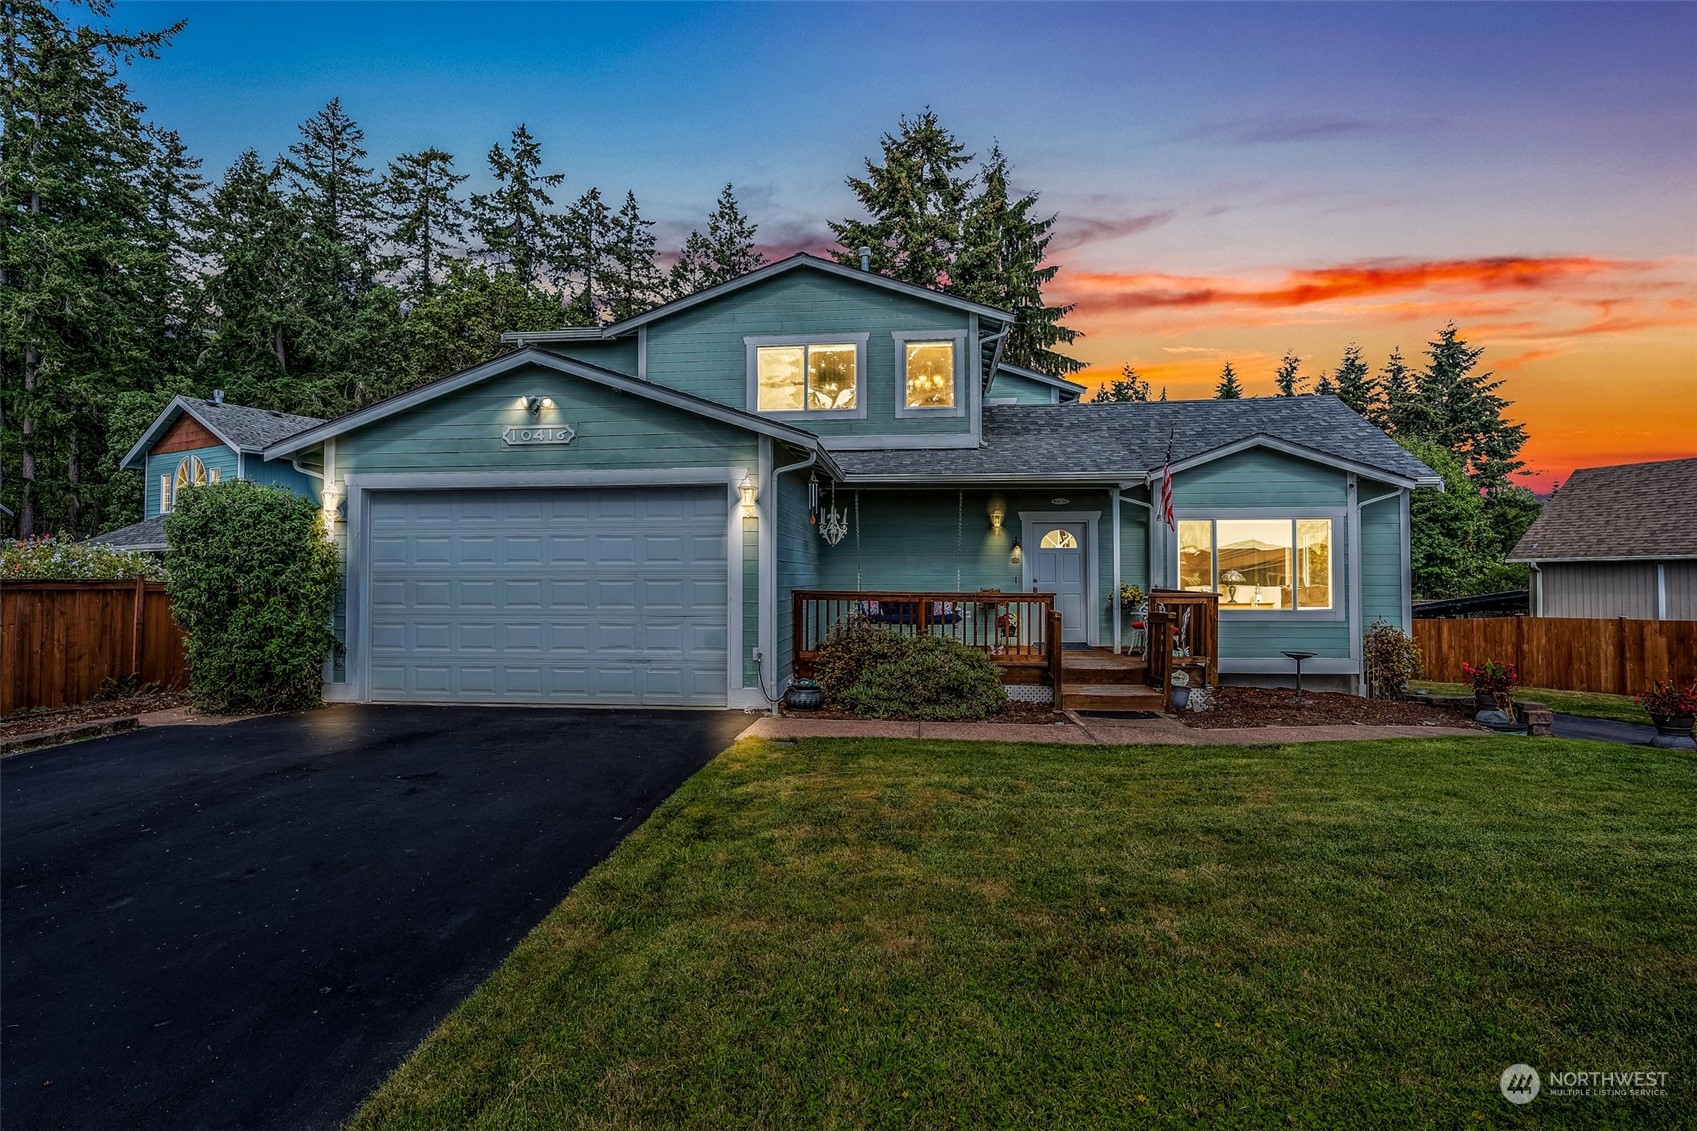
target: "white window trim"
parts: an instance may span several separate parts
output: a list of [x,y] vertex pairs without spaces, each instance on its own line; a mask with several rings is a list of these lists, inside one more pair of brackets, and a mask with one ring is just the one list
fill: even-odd
[[[850,333],[762,336],[745,336],[746,365],[747,411],[768,419],[783,421],[805,421],[866,419],[867,413],[867,347],[870,333]],[[758,349],[768,347],[834,345],[852,344],[856,350],[855,409],[782,411],[761,410],[758,406]]]
[[[1255,610],[1219,608],[1219,616],[1222,621],[1240,621],[1248,623],[1337,622],[1348,620],[1348,610],[1342,592],[1348,577],[1339,569],[1338,550],[1345,543],[1341,534],[1346,528],[1349,511],[1345,508],[1174,508],[1177,521],[1270,520],[1295,522],[1304,519],[1324,519],[1332,522],[1330,571],[1331,609],[1306,609],[1302,608]],[[1168,541],[1167,563],[1175,586],[1179,584],[1179,541],[1176,531]],[[1218,592],[1218,552],[1216,527],[1213,557],[1214,584]]]
[[[965,376],[968,335],[964,330],[943,329],[939,330],[905,330],[892,332],[896,379],[895,390],[895,413],[898,418],[915,417],[943,418],[964,416],[966,400]],[[953,342],[954,368],[954,405],[948,408],[907,406],[906,380],[907,344],[937,342]]]

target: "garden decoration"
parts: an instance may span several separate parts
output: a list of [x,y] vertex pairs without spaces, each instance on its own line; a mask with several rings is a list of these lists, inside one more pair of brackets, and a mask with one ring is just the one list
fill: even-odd
[[1697,747],[1693,734],[1694,716],[1697,716],[1697,680],[1687,687],[1682,688],[1672,681],[1658,679],[1653,682],[1652,687],[1636,696],[1634,700],[1648,712],[1657,731],[1657,736],[1651,743],[1659,747],[1692,749]]
[[797,711],[811,711],[819,709],[823,702],[823,692],[819,685],[813,680],[803,677],[792,681],[785,694],[785,706]]

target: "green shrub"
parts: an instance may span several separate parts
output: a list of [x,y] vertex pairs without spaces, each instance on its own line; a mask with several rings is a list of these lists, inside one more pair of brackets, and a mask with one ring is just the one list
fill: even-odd
[[321,525],[317,506],[280,488],[233,481],[185,490],[165,523],[167,543],[166,578],[174,615],[186,634],[191,695],[198,707],[220,713],[298,709],[319,704],[322,664],[336,644],[330,625],[338,574],[335,552]]
[[150,555],[120,550],[102,543],[76,542],[54,536],[26,541],[11,541],[0,544],[0,581],[50,580],[54,581],[143,579],[156,581],[163,579],[163,571],[156,558]]
[[1412,636],[1380,618],[1374,621],[1365,634],[1363,651],[1368,697],[1378,699],[1397,699],[1405,691],[1410,680],[1419,678],[1423,669],[1423,660],[1419,649]]
[[979,720],[1002,710],[1008,700],[997,665],[984,654],[948,638],[923,636],[900,639],[901,654],[893,659],[872,664],[863,671],[860,678],[839,696],[841,703],[861,716],[872,718],[934,720]]
[[869,667],[897,659],[903,654],[906,642],[904,636],[863,617],[854,617],[833,628],[819,649],[815,660],[813,678],[821,685],[827,703],[840,704],[842,695],[858,682]]

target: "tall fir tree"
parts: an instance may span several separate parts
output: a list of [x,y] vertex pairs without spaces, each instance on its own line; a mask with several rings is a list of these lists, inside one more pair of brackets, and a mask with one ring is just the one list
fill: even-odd
[[1304,380],[1299,373],[1300,359],[1288,350],[1283,357],[1275,375],[1275,383],[1279,397],[1294,397],[1301,392],[1300,386]]
[[962,251],[966,215],[975,179],[963,172],[973,158],[928,108],[912,120],[903,115],[896,133],[881,136],[882,165],[866,158],[864,177],[849,177],[846,181],[870,219],[833,221],[828,224],[841,248],[834,253],[839,262],[856,266],[860,247],[870,247],[872,269],[899,281],[935,289],[947,289]]
[[642,218],[634,193],[628,191],[624,203],[612,218],[607,258],[604,290],[610,319],[620,321],[652,308],[662,300],[665,278],[656,263],[656,241],[652,231],[653,222]]
[[559,222],[555,270],[567,319],[571,324],[594,325],[601,322],[607,306],[606,283],[612,272],[611,259],[614,219],[598,188],[592,187],[583,193],[569,208]]
[[1016,319],[1003,347],[1003,357],[1009,362],[1056,376],[1083,369],[1083,363],[1058,352],[1054,347],[1074,343],[1081,335],[1060,322],[1075,308],[1069,304],[1049,305],[1042,292],[1058,273],[1058,265],[1045,263],[1056,215],[1044,217],[1033,214],[1039,197],[1033,191],[1013,200],[1009,187],[1009,166],[999,147],[994,147],[978,178],[979,191],[969,202],[965,216],[961,254],[950,271],[949,291],[1013,313]]
[[1244,398],[1243,388],[1232,364],[1229,360],[1223,368],[1215,389],[1214,399],[1227,400]]
[[[153,231],[144,177],[156,159],[151,139],[120,76],[120,67],[136,59],[156,57],[182,24],[157,32],[131,33],[69,23],[59,6],[36,0],[15,0],[0,7],[0,188],[5,215],[0,243],[0,496],[15,517],[12,531],[23,538],[59,530],[80,537],[101,528],[108,411],[116,395],[154,383],[158,329],[169,296],[157,292],[167,268],[160,257],[170,238]],[[104,17],[109,6],[93,3],[89,10]]]
[[1392,350],[1377,380],[1382,396],[1368,419],[1377,426],[1394,434],[1419,435],[1422,422],[1421,407],[1416,395],[1414,373],[1407,365],[1399,347]]
[[1335,394],[1347,405],[1357,413],[1371,420],[1377,413],[1379,402],[1378,384],[1373,377],[1358,345],[1352,342],[1346,348],[1335,374]]
[[705,234],[698,230],[692,230],[669,274],[668,290],[670,298],[679,298],[739,277],[765,265],[765,257],[755,246],[757,227],[742,211],[732,184],[727,183],[722,190],[713,212],[709,215]]
[[1120,376],[1103,384],[1088,403],[1127,403],[1148,402],[1151,398],[1150,382],[1140,376],[1133,366],[1128,363],[1123,365]]
[[300,140],[289,147],[289,155],[280,165],[301,205],[307,225],[308,254],[319,261],[314,270],[327,270],[339,291],[350,298],[372,284],[376,271],[374,249],[380,215],[380,185],[365,162],[364,132],[343,109],[338,98],[332,98],[325,108],[300,125]]
[[1317,379],[1313,391],[1314,395],[1336,395],[1337,389],[1332,376],[1329,372],[1322,370]]
[[563,184],[564,174],[542,172],[541,148],[522,123],[514,129],[507,149],[496,142],[487,158],[495,186],[489,193],[472,195],[470,205],[472,233],[483,243],[483,256],[493,269],[513,272],[527,287],[543,284],[545,267],[557,256],[559,219],[552,211],[554,201],[547,190]]
[[560,309],[556,296],[525,284],[511,271],[488,271],[462,258],[445,259],[442,276],[428,294],[421,295],[406,314],[404,334],[393,356],[399,375],[391,394],[443,377],[488,359],[503,348],[499,335],[505,331],[541,331],[559,326]]
[[403,154],[390,163],[384,185],[385,212],[392,226],[388,234],[396,249],[401,284],[413,295],[428,296],[444,266],[444,261],[463,241],[470,211],[455,193],[468,175],[455,173],[453,155],[432,146],[416,153]]
[[1447,324],[1427,346],[1428,367],[1418,380],[1416,396],[1421,411],[1420,434],[1441,444],[1461,460],[1476,484],[1488,491],[1508,485],[1510,476],[1525,466],[1518,455],[1526,440],[1525,426],[1507,421],[1503,414],[1511,403],[1498,393],[1504,381],[1477,369],[1484,347],[1472,347],[1461,338],[1454,323]]

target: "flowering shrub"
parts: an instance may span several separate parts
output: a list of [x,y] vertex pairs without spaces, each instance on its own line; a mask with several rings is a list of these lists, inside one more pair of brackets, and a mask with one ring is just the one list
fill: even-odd
[[151,555],[123,551],[101,543],[76,542],[68,539],[49,536],[25,541],[8,541],[0,545],[0,581],[63,581],[128,580],[132,579],[163,580],[163,569]]
[[1635,696],[1635,702],[1654,715],[1673,717],[1685,717],[1697,714],[1697,680],[1688,687],[1682,688],[1671,680],[1654,680],[1652,688]]
[[1412,636],[1381,618],[1375,620],[1364,635],[1364,651],[1368,696],[1377,699],[1396,699],[1405,691],[1409,680],[1418,678],[1422,674],[1423,662],[1419,648]]
[[1475,695],[1489,694],[1498,707],[1506,712],[1513,690],[1521,684],[1514,664],[1501,664],[1489,659],[1483,665],[1475,666],[1463,662],[1463,671],[1471,680]]

